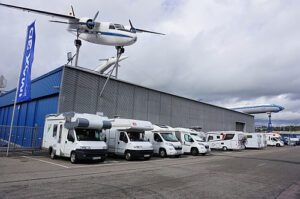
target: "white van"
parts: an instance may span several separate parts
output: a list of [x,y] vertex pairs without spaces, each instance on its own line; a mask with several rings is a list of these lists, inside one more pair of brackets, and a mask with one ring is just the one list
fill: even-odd
[[151,158],[153,154],[153,147],[151,143],[145,139],[144,134],[145,136],[145,132],[153,129],[152,123],[148,121],[135,120],[131,119],[116,118],[111,120],[112,128],[105,131],[106,138],[106,142],[108,146],[108,153],[117,155],[124,156],[126,160],[131,160],[135,158],[143,158],[147,160]]
[[240,150],[245,149],[246,137],[243,132],[237,131],[214,131],[212,132],[207,132],[207,142],[208,142],[211,149],[221,149],[224,151],[229,150],[227,149],[234,150]]
[[266,133],[267,143],[268,146],[273,146],[280,147],[284,146],[284,142],[281,139],[281,135],[277,133]]
[[107,153],[107,146],[104,140],[104,133],[102,136],[102,130],[111,128],[111,123],[107,117],[96,115],[91,114],[67,113],[63,113],[58,115],[50,115],[46,117],[44,130],[42,147],[48,150],[51,158],[53,159],[57,156],[66,157],[70,158],[71,163],[75,163],[82,159],[86,159],[104,161],[106,157]]
[[181,144],[175,135],[175,129],[172,128],[168,126],[161,126],[153,125],[154,130],[150,131],[146,131],[145,134],[145,138],[152,143],[154,151],[154,154],[158,154],[159,156],[163,158],[167,156],[171,156],[180,157],[183,153]]
[[260,149],[265,147],[264,141],[263,138],[263,134],[261,133],[244,133],[247,139],[246,143],[245,144],[245,148],[251,148]]
[[204,155],[211,151],[210,150],[209,145],[206,143],[205,143],[203,139],[196,135],[193,135],[190,133],[194,131],[193,130],[185,128],[175,128],[175,134],[179,141],[181,142],[183,150],[183,153],[188,153],[194,155],[202,154],[203,155]]

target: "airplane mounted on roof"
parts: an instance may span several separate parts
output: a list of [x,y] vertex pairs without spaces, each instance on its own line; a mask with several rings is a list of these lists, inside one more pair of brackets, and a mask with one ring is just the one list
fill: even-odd
[[58,18],[65,19],[66,21],[49,20],[52,22],[64,24],[68,24],[68,31],[76,34],[78,39],[80,38],[88,42],[103,45],[113,46],[120,47],[128,46],[134,44],[137,40],[137,33],[145,32],[154,34],[165,35],[162,33],[156,32],[135,28],[129,19],[130,28],[126,28],[124,25],[110,22],[97,22],[96,20],[100,11],[98,11],[93,18],[84,17],[80,18],[75,17],[74,10],[72,6],[72,12],[68,15],[61,14],[45,11],[12,5],[0,3],[0,6],[4,6],[6,7],[13,8],[25,11],[30,12],[46,15]]

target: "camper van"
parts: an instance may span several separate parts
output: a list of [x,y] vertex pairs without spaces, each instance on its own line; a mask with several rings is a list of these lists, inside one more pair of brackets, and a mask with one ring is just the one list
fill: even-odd
[[182,146],[181,144],[175,135],[175,129],[172,128],[168,126],[161,126],[153,125],[154,130],[150,131],[146,131],[145,136],[146,139],[152,143],[154,151],[154,154],[158,154],[160,157],[164,158],[167,156],[171,156],[180,157],[183,152],[182,151]]
[[214,131],[212,132],[207,132],[207,142],[208,142],[211,149],[220,149],[224,151],[229,150],[240,150],[245,149],[246,137],[243,132],[237,131]]
[[246,143],[245,144],[245,148],[253,148],[258,149],[265,148],[264,140],[263,138],[263,134],[261,133],[244,133],[247,139]]
[[284,142],[281,139],[281,135],[277,133],[266,133],[267,143],[268,146],[273,146],[280,147],[284,146]]
[[111,120],[112,128],[105,131],[106,138],[106,142],[108,146],[108,152],[115,155],[124,156],[126,160],[131,160],[135,158],[143,158],[147,160],[151,158],[153,154],[153,147],[151,143],[145,139],[145,131],[153,130],[153,126],[151,122],[147,121],[136,120],[130,119],[116,118]]
[[191,133],[193,130],[185,128],[175,128],[175,134],[179,141],[181,142],[183,150],[183,153],[186,153],[191,154],[195,156],[199,154],[205,155],[206,154],[210,152],[210,149],[208,145],[203,139],[196,135],[194,134],[193,136]]
[[53,159],[57,157],[66,157],[70,158],[71,163],[76,163],[80,160],[85,159],[103,161],[105,160],[107,153],[107,146],[104,140],[104,135],[102,132],[103,129],[107,129],[111,128],[111,123],[107,117],[96,115],[91,114],[67,113],[63,113],[58,115],[50,115],[46,117],[45,122],[42,146],[43,148],[48,149],[51,158]]

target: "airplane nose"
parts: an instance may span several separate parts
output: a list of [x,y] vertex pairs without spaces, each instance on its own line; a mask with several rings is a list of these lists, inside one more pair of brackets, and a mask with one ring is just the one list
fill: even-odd
[[279,105],[280,111],[281,111],[285,109],[284,107],[280,106]]

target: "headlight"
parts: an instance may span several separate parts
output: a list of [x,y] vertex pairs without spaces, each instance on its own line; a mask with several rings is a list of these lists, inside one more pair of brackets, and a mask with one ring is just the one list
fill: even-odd
[[80,146],[80,149],[91,149],[91,147],[89,146]]

